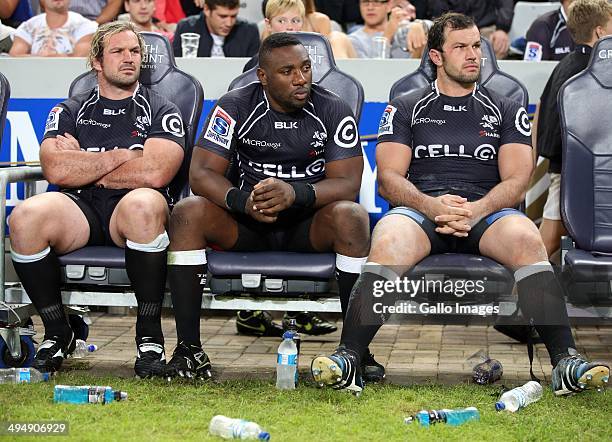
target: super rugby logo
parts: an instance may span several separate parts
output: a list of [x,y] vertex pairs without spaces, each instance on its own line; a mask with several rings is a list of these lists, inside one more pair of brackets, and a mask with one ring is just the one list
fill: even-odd
[[379,125],[378,136],[389,134],[393,134],[393,119],[397,108],[391,105],[387,105],[382,115]]
[[178,113],[171,113],[163,116],[162,121],[162,126],[163,130],[177,137],[181,138],[185,135],[184,131],[183,124],[181,117]]
[[523,107],[520,107],[515,117],[515,126],[518,131],[522,134],[526,136],[531,136],[531,126],[528,115],[526,111]]
[[209,123],[205,133],[204,138],[226,149],[230,149],[230,147],[236,122],[230,115],[219,106],[218,105],[209,121]]
[[58,130],[59,124],[59,117],[64,108],[57,106],[52,108],[48,116],[45,127],[45,133],[51,131]]
[[355,147],[358,142],[358,132],[356,123],[353,117],[349,115],[342,119],[338,126],[334,136],[334,141],[338,146],[349,149]]

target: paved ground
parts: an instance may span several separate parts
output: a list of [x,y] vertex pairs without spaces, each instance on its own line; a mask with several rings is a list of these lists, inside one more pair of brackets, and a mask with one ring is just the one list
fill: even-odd
[[[402,384],[429,382],[448,384],[469,380],[470,367],[465,364],[465,359],[480,349],[487,349],[490,355],[502,363],[504,370],[503,381],[511,384],[529,380],[529,364],[525,346],[518,344],[486,325],[453,325],[403,324],[383,326],[370,348],[378,361],[387,367],[387,382]],[[202,343],[213,364],[214,376],[218,379],[255,378],[272,379],[275,372],[276,350],[280,340],[276,338],[260,338],[237,335],[234,318],[229,316],[202,317]],[[89,355],[86,359],[67,361],[66,367],[86,370],[93,374],[133,377],[133,367],[135,356],[135,316],[120,316],[92,312],[89,342],[98,345],[98,351]],[[590,359],[604,360],[612,364],[612,326],[607,326],[574,327],[578,351]],[[300,370],[306,374],[313,355],[332,352],[340,339],[339,331],[323,337],[302,336]],[[550,380],[550,366],[546,349],[538,344],[534,364],[534,373],[542,379]],[[169,357],[176,343],[174,317],[163,317],[163,328],[166,339],[166,351]],[[40,319],[34,317],[38,339],[42,338]]]

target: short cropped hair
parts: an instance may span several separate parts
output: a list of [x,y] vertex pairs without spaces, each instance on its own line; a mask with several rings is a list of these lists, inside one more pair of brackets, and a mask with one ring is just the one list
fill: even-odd
[[93,37],[88,57],[87,64],[93,70],[93,64],[96,60],[101,61],[103,57],[103,53],[107,39],[116,34],[126,31],[132,31],[137,37],[141,53],[144,53],[145,44],[142,36],[137,30],[132,22],[116,21],[100,25],[97,29]]
[[215,9],[215,8],[219,6],[221,7],[225,7],[229,9],[233,9],[237,8],[241,5],[240,4],[239,0],[205,0],[205,4],[211,11]]
[[612,15],[612,4],[607,0],[576,0],[569,6],[568,15],[567,26],[572,37],[577,44],[584,44],[590,42],[594,31],[597,26],[605,26]]
[[272,34],[263,41],[260,48],[259,53],[259,63],[260,67],[264,68],[272,51],[278,48],[290,46],[303,45],[295,36],[283,32]]
[[428,45],[429,49],[435,49],[441,52],[445,41],[445,31],[448,27],[452,30],[461,30],[471,28],[476,25],[474,20],[472,17],[459,13],[450,12],[442,15],[433,21],[433,24],[428,33]]
[[290,10],[297,9],[299,13],[302,17],[305,17],[305,9],[304,5],[301,0],[269,0],[266,5],[265,10],[265,17],[269,20],[285,12]]

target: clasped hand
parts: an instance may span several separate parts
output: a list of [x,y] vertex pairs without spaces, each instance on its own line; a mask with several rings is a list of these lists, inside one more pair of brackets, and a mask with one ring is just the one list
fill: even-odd
[[467,237],[471,228],[479,221],[479,211],[474,203],[468,202],[466,198],[456,195],[446,194],[434,198],[431,212],[434,215],[433,220],[437,224],[436,233],[452,235],[458,237]]
[[254,187],[247,201],[246,210],[247,214],[259,222],[272,223],[276,221],[280,212],[292,206],[295,200],[295,191],[291,185],[283,181],[276,178],[268,178],[257,183]]

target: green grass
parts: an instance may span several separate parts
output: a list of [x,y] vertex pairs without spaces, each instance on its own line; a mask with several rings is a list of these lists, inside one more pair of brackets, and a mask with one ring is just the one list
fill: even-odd
[[[586,392],[570,398],[555,398],[547,387],[543,399],[514,414],[494,412],[493,405],[500,387],[482,387],[474,385],[458,385],[453,387],[430,385],[403,387],[387,385],[368,387],[359,398],[343,392],[314,388],[312,384],[303,384],[295,391],[277,391],[272,382],[252,381],[234,381],[191,384],[182,382],[168,384],[162,380],[146,381],[109,377],[99,378],[72,372],[59,374],[54,382],[75,385],[109,385],[128,392],[130,397],[126,402],[103,405],[70,405],[52,403],[53,385],[45,384],[0,385],[0,421],[15,420],[68,420],[70,437],[79,440],[222,440],[208,436],[208,423],[213,415],[221,414],[255,421],[272,434],[272,441],[323,441],[454,440],[459,441],[504,440],[582,440],[603,441],[612,439],[611,401],[609,393]],[[441,424],[428,429],[402,423],[404,417],[420,409],[461,407],[475,406],[481,411],[481,420],[453,428]],[[26,441],[38,438],[20,437],[12,440]],[[67,440],[62,437],[50,440]]]

